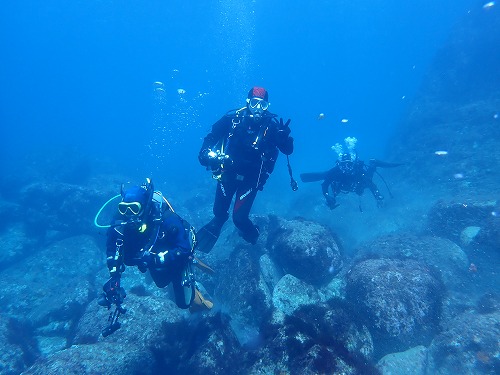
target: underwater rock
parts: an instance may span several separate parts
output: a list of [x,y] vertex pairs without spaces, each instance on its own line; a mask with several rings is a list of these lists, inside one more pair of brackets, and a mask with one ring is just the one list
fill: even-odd
[[91,288],[90,280],[104,263],[104,256],[92,237],[81,235],[57,242],[46,248],[37,251],[35,256],[24,259],[23,267],[8,268],[1,273],[0,281],[1,303],[5,313],[21,321],[25,320],[35,327],[45,325],[51,321],[69,321],[78,316],[88,301]]
[[370,259],[354,265],[347,277],[346,293],[348,302],[352,303],[359,315],[359,319],[367,325],[374,338],[377,355],[382,355],[413,346],[428,344],[438,329],[443,291],[442,283],[425,264],[412,260]]
[[136,350],[135,343],[125,343],[123,348],[118,348],[115,342],[100,342],[102,343],[91,345],[75,345],[43,358],[38,359],[23,375],[71,375],[94,374],[118,374],[122,375],[145,374],[152,373],[153,357],[151,353]]
[[498,351],[500,332],[500,312],[496,311],[489,314],[480,314],[471,311],[457,317],[449,323],[447,329],[435,337],[428,349],[428,365],[427,374],[442,375],[456,373],[459,368],[461,373],[478,375],[498,373],[500,366]]
[[482,228],[487,227],[492,217],[492,213],[496,211],[495,208],[497,204],[496,201],[486,201],[482,202],[478,201],[470,202],[447,202],[440,199],[430,210],[428,216],[427,231],[434,235],[450,239],[456,243],[460,243],[463,231],[470,227],[477,227]]
[[470,263],[466,254],[460,247],[448,239],[438,237],[426,236],[418,236],[408,233],[396,233],[387,235],[380,236],[364,244],[357,250],[355,262],[365,259],[412,259],[422,262],[438,271],[445,286],[449,289],[460,291],[468,284],[470,276],[468,270]]
[[[24,213],[26,220],[26,229],[31,236],[44,239],[51,232],[57,232],[57,240],[81,234],[95,234],[96,229],[93,223],[95,216],[102,204],[117,193],[109,190],[103,191],[92,188],[64,183],[50,182],[51,183],[36,182],[21,188],[19,200],[24,209]],[[109,224],[110,220],[105,221],[101,217],[101,223]]]
[[2,313],[10,317],[11,330],[17,336],[22,337],[23,358],[26,364],[31,364],[29,358],[33,359],[40,355],[40,349],[48,352],[56,350],[55,346],[49,343],[47,337],[58,345],[59,350],[68,345],[74,328],[84,308],[88,302],[93,288],[91,281],[99,268],[104,262],[104,257],[92,238],[88,236],[77,236],[55,243],[49,247],[38,250],[34,256],[23,259],[23,267],[12,267],[0,272],[0,303],[2,307]]
[[256,252],[254,247],[245,244],[236,247],[229,257],[227,261],[218,265],[217,270],[218,276],[214,292],[220,302],[232,318],[231,324],[241,343],[243,344],[252,338],[265,317],[269,315],[271,304],[271,291],[262,276],[260,265],[259,256]]
[[477,226],[469,226],[462,230],[462,231],[460,235],[460,243],[465,246],[467,246],[471,244],[474,240],[478,234],[480,232],[481,228]]
[[17,262],[26,258],[28,254],[34,254],[36,249],[37,241],[26,234],[23,224],[17,223],[13,223],[3,231],[0,234],[0,270],[13,266]]
[[22,331],[15,329],[16,328],[8,318],[4,314],[0,314],[0,346],[2,349],[0,352],[0,373],[4,375],[16,375],[22,372],[25,368],[31,364],[37,354],[36,349],[29,344],[34,340],[24,337]]
[[174,375],[189,374],[196,375],[219,374],[247,374],[248,364],[246,353],[241,347],[230,326],[230,318],[226,315],[219,312],[212,315],[205,316],[201,319],[194,317],[184,324],[165,324],[163,330],[163,340],[156,343],[151,348],[155,356],[154,374],[170,374]]
[[377,368],[381,371],[382,375],[425,375],[427,360],[427,348],[421,345],[402,352],[389,354],[383,357],[377,364]]
[[298,309],[303,306],[319,304],[320,300],[320,297],[317,291],[310,285],[291,275],[287,274],[280,279],[273,292],[273,306],[287,315],[291,315]]
[[88,344],[100,342],[116,342],[117,345],[122,345],[121,343],[133,342],[146,348],[158,339],[162,325],[181,322],[185,320],[189,314],[186,310],[182,310],[177,307],[174,302],[170,300],[165,290],[163,290],[163,296],[152,295],[146,296],[138,296],[132,293],[128,292],[126,297],[122,306],[127,310],[125,314],[120,314],[119,321],[123,326],[112,334],[106,337],[102,337],[101,333],[103,329],[109,325],[107,318],[114,310],[114,305],[110,311],[98,305],[97,299],[93,300],[88,304],[79,321],[75,329],[73,344]]
[[331,232],[325,227],[315,222],[304,220],[290,220],[274,217],[270,221],[267,247],[270,256],[283,270],[285,274],[290,274],[310,284],[317,286],[327,283],[339,272],[342,266],[342,258],[339,247],[336,242]]
[[263,254],[259,260],[261,273],[264,281],[267,285],[268,289],[272,291],[281,278],[284,276],[282,271],[274,263],[268,254]]
[[370,333],[366,327],[350,320],[351,312],[344,306],[329,304],[314,305],[312,304],[296,309],[292,315],[286,316],[277,311],[273,313],[274,318],[262,330],[264,344],[255,355],[257,359],[248,373],[253,374],[275,374],[279,373],[300,374],[362,374],[377,374],[378,372],[370,362],[373,354],[373,344]]

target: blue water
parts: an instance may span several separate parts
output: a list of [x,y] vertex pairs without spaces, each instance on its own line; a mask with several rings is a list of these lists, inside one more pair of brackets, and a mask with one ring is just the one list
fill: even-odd
[[[470,11],[480,9],[483,2],[469,0],[371,1],[212,1],[208,2],[164,1],[19,1],[3,2],[0,16],[0,121],[3,135],[1,155],[3,168],[22,168],[27,156],[36,151],[43,155],[61,151],[102,163],[105,159],[118,163],[114,172],[126,175],[147,175],[186,182],[208,178],[196,160],[201,141],[213,123],[228,110],[243,106],[247,91],[254,85],[264,85],[270,93],[271,111],[290,119],[297,147],[292,160],[297,171],[328,168],[335,157],[329,147],[347,136],[357,136],[359,152],[367,157],[384,157],[389,136],[409,105],[436,52],[446,40],[454,25]],[[276,174],[286,175],[284,162]],[[324,119],[318,120],[319,113],[325,113]]]

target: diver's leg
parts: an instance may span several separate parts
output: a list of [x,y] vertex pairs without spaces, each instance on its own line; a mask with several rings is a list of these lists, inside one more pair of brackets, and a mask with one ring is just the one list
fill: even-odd
[[196,249],[206,253],[209,253],[215,245],[218,239],[224,224],[227,220],[229,216],[228,212],[235,189],[234,184],[226,183],[222,184],[219,182],[217,186],[213,209],[214,215],[213,219],[199,230],[196,235],[197,243],[197,247]]
[[214,215],[218,222],[225,223],[229,216],[229,208],[231,204],[232,198],[236,190],[237,184],[235,181],[229,181],[224,183],[218,182],[216,190],[215,198],[214,202],[213,211]]
[[233,221],[235,225],[240,231],[240,235],[248,242],[252,244],[256,243],[259,236],[259,228],[253,224],[249,218],[249,214],[257,194],[257,189],[244,185],[237,189],[236,194],[235,202],[233,210]]
[[166,287],[170,282],[171,280],[171,276],[169,272],[165,269],[160,269],[150,268],[149,270],[151,276],[157,287],[162,288]]

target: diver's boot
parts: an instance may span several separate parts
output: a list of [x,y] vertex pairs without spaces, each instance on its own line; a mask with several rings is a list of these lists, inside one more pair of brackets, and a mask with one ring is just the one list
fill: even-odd
[[256,244],[260,234],[259,226],[253,225],[253,228],[249,230],[240,232],[240,236],[246,241],[253,245],[255,245]]
[[200,291],[196,288],[195,289],[195,296],[193,302],[190,307],[189,309],[191,313],[193,313],[212,309],[213,305],[213,303],[207,299],[204,298]]

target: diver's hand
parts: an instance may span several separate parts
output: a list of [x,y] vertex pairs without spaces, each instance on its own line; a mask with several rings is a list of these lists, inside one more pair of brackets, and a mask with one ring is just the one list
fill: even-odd
[[288,119],[285,124],[283,118],[280,118],[279,124],[278,128],[281,129],[289,128],[289,125],[291,121],[291,119]]
[[221,153],[218,150],[217,152],[210,150],[208,153],[208,167],[214,171],[220,169],[223,165],[226,166],[232,165],[233,161],[230,157],[229,155]]
[[123,301],[126,296],[126,292],[120,285],[120,276],[115,275],[110,278],[103,286],[103,293],[101,298],[98,302],[99,305],[109,308],[113,304],[120,305]]
[[220,154],[217,152],[210,149],[205,149],[201,151],[200,152],[198,158],[201,165],[206,167],[212,169],[216,168],[220,163]]
[[201,165],[207,167],[209,166],[209,163],[210,159],[208,154],[210,150],[208,149],[204,149],[199,152],[198,159]]
[[280,138],[284,138],[288,137],[291,132],[291,130],[289,126],[289,124],[291,121],[291,119],[288,119],[285,124],[283,118],[280,118],[278,126],[278,137]]
[[157,255],[148,251],[143,251],[137,264],[138,269],[143,273],[145,273],[149,267],[153,267],[156,265],[157,261]]
[[377,201],[377,207],[380,208],[384,207],[384,197],[380,194],[381,193],[377,190],[373,192],[374,196]]
[[339,206],[339,204],[337,204],[335,198],[329,195],[325,195],[326,203],[328,207],[332,210]]

